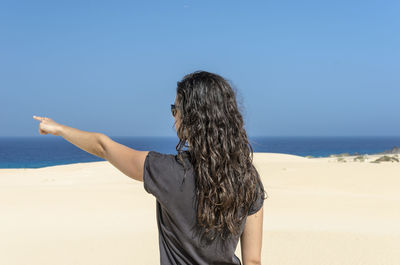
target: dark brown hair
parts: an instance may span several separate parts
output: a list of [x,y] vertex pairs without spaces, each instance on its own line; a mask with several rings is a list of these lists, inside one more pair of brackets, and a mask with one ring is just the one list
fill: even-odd
[[240,224],[247,215],[249,209],[258,194],[262,193],[265,200],[265,191],[257,183],[261,181],[257,171],[253,164],[253,150],[250,144],[245,130],[242,116],[237,105],[235,92],[227,80],[216,74],[203,71],[197,71],[185,76],[177,85],[177,102],[180,112],[180,125],[177,129],[177,133],[180,140],[176,147],[179,159],[183,161],[182,156],[182,147],[189,147],[190,159],[193,165],[196,177],[197,224],[202,230],[202,238],[212,241],[217,237],[224,239],[231,235],[239,236],[240,230]]

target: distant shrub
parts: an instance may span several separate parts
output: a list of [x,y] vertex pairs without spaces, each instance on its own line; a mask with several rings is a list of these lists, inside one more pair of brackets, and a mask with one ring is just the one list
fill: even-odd
[[392,157],[385,155],[379,158],[372,162],[380,163],[378,162],[387,162],[385,161],[389,162],[387,161],[394,162],[399,162],[399,159],[395,157]]
[[364,162],[365,161],[365,157],[363,156],[358,156],[354,158],[353,161],[357,161]]
[[306,158],[313,158],[313,156],[309,155],[307,155]]
[[346,162],[346,160],[342,157],[338,157],[337,160],[339,162]]

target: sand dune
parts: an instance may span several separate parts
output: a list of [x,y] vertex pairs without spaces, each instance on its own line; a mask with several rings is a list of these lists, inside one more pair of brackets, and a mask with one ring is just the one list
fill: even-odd
[[[159,264],[158,239],[155,215],[155,199],[144,191],[142,183],[128,178],[107,162],[93,162],[49,167],[38,169],[0,169],[0,264],[11,265],[67,265],[92,265]],[[372,156],[365,162],[355,162],[349,157],[347,163],[339,162],[334,158],[306,158],[292,155],[268,153],[254,153],[254,163],[259,171],[269,197],[264,203],[264,222],[262,260],[264,265],[314,264],[319,265],[379,265],[400,265],[400,163],[392,162],[370,163],[376,157]],[[240,257],[239,244],[236,253]]]

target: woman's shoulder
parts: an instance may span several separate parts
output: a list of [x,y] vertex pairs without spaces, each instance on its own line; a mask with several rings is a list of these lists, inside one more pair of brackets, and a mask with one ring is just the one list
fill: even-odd
[[[152,150],[148,152],[150,153],[149,154],[156,156],[170,156],[174,157],[178,156],[178,154],[166,153],[153,150]],[[186,150],[182,151],[179,153],[183,156],[181,157],[189,158],[190,156],[190,152]]]
[[148,153],[147,157],[149,157],[149,160],[156,161],[159,163],[164,163],[175,164],[180,165],[184,167],[188,166],[190,167],[191,165],[190,152],[185,150],[185,151],[180,152],[180,154],[174,154],[161,152],[153,150],[152,150]]

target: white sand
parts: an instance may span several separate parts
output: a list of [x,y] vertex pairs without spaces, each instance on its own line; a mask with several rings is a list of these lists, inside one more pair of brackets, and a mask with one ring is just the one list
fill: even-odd
[[[155,199],[144,191],[142,182],[137,182],[124,175],[107,162],[93,162],[34,169],[0,169],[0,265],[106,265],[159,264],[158,239],[155,212]],[[305,158],[286,154],[254,153],[254,162],[262,177],[264,185],[269,196],[264,205],[264,225],[262,259],[264,265],[313,265],[400,265],[400,163],[392,162],[370,163],[376,156],[372,156],[365,162],[352,162],[352,157],[347,157],[347,163],[337,162],[337,158]],[[240,244],[236,252],[240,258]]]

